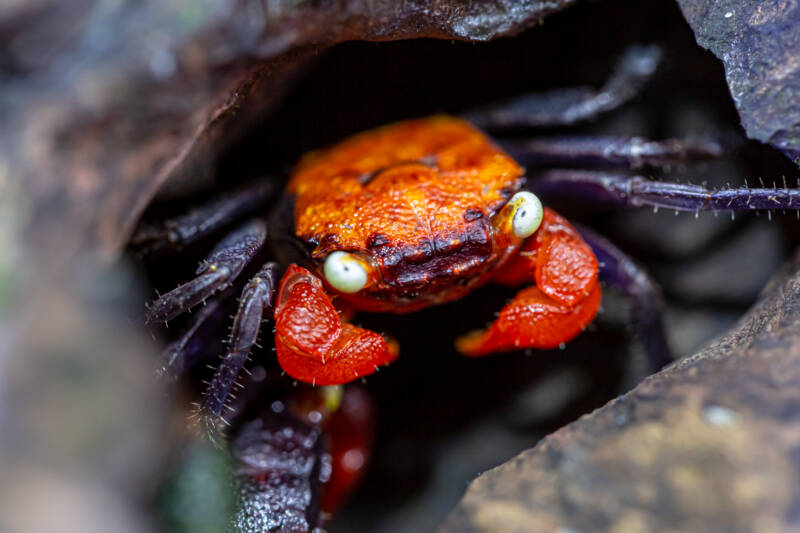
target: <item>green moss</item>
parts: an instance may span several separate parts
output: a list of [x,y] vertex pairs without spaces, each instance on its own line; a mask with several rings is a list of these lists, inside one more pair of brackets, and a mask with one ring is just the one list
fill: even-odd
[[164,488],[160,502],[161,514],[168,526],[168,530],[174,533],[218,533],[230,530],[235,503],[231,487],[233,483],[230,468],[230,461],[227,455],[213,448],[210,444],[197,442],[188,448],[176,470]]

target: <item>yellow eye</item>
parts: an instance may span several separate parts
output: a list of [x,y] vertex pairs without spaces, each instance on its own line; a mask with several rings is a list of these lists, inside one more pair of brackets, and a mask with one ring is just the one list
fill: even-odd
[[364,288],[368,280],[368,274],[363,264],[359,260],[349,253],[341,251],[337,251],[332,253],[326,258],[323,269],[324,275],[329,284],[335,289],[344,293],[355,293]]
[[517,193],[510,199],[509,204],[513,207],[512,224],[513,231],[516,237],[525,239],[530,236],[538,229],[541,224],[543,216],[543,207],[541,201],[533,193],[526,191],[522,191]]

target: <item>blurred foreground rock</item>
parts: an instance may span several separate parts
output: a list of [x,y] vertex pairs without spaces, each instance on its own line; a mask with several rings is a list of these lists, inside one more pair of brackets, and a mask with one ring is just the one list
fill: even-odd
[[800,306],[800,252],[768,286],[757,304],[731,331],[696,354],[651,377],[629,393],[543,439],[537,446],[474,480],[462,500],[439,531],[445,532],[468,531],[646,532],[651,531],[790,531],[800,527]]
[[7,533],[101,533],[144,533],[155,529],[145,513],[174,443],[182,441],[184,416],[175,409],[167,393],[152,380],[153,342],[131,330],[122,313],[132,285],[126,276],[96,269],[87,262],[81,266],[84,277],[71,286],[56,285],[49,280],[30,277],[23,267],[7,273],[6,293],[0,292],[0,477],[0,531]]

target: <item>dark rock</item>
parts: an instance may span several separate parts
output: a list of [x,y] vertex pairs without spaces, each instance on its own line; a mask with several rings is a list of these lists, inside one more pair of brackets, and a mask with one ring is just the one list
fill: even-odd
[[794,0],[678,0],[684,15],[694,31],[699,44],[714,53],[724,64],[729,88],[742,119],[743,126],[751,138],[767,143],[780,150],[800,165],[800,62],[800,5]]

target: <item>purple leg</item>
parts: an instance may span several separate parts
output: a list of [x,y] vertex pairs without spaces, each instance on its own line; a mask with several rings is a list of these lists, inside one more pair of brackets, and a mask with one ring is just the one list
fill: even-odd
[[633,176],[574,170],[550,170],[535,174],[529,187],[539,194],[549,197],[560,197],[587,201],[596,204],[614,204],[634,207],[647,206],[693,212],[706,211],[788,210],[800,210],[800,189],[784,186],[780,188],[756,188],[744,187],[710,190],[700,185],[684,184],[651,180],[642,176]]
[[604,112],[612,110],[629,101],[640,92],[642,88],[655,72],[661,59],[661,51],[656,45],[634,46],[628,49],[619,60],[613,73],[602,88],[598,90],[586,87],[562,89],[527,95],[500,105],[478,110],[465,114],[464,118],[481,128],[493,131],[508,129],[514,129],[570,125],[593,118]]
[[247,223],[231,233],[218,243],[211,253],[196,271],[197,277],[160,297],[147,308],[145,315],[145,323],[167,321],[205,300],[213,294],[228,287],[257,253],[266,239],[266,226],[263,221],[255,220]]
[[173,382],[178,380],[207,354],[209,345],[215,341],[208,338],[220,329],[213,325],[221,322],[227,308],[225,303],[230,295],[229,291],[208,300],[192,318],[190,322],[177,338],[163,349],[161,363],[156,372],[157,377]]
[[227,351],[205,391],[199,413],[201,419],[209,430],[214,429],[218,420],[224,422],[223,411],[239,374],[248,358],[252,347],[256,344],[261,327],[264,311],[272,308],[275,290],[279,279],[279,266],[271,262],[263,266],[259,271],[245,286],[242,292],[229,339]]
[[196,208],[186,213],[170,219],[153,223],[143,222],[137,228],[130,242],[131,247],[142,255],[178,250],[211,234],[233,221],[255,212],[264,206],[275,193],[277,186],[274,179],[265,179],[228,194],[218,197],[214,201]]
[[584,227],[578,226],[579,231],[585,240],[592,248],[600,264],[599,278],[606,284],[617,288],[632,299],[631,321],[638,338],[641,339],[648,361],[649,371],[656,372],[672,361],[663,325],[660,292],[655,283],[643,269],[605,238]]
[[654,167],[719,158],[726,152],[720,143],[707,140],[694,140],[672,139],[653,141],[637,137],[580,137],[576,138],[554,137],[522,141],[502,142],[503,147],[519,162],[528,167],[540,167],[545,166],[566,168],[583,167],[592,167],[596,168],[611,167],[633,168]]

